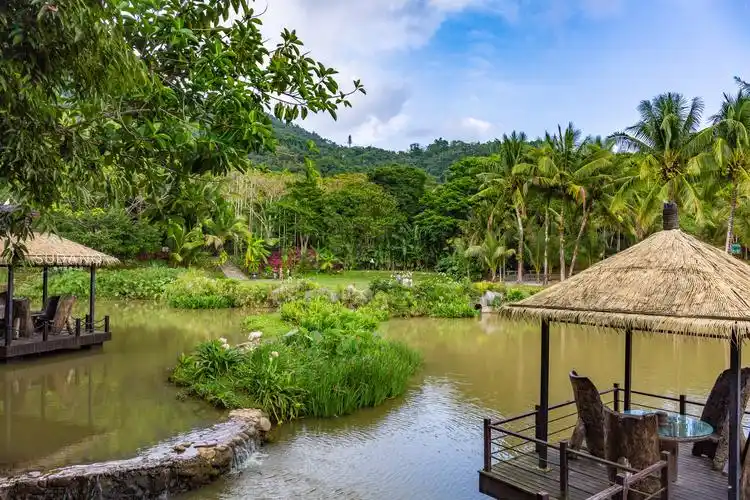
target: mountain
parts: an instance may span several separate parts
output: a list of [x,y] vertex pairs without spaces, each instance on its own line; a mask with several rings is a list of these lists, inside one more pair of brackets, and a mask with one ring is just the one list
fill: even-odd
[[[440,181],[444,181],[449,165],[466,156],[485,156],[497,151],[498,141],[492,141],[484,143],[471,143],[460,141],[449,141],[439,138],[426,147],[413,143],[408,151],[393,151],[375,147],[343,146],[293,124],[286,124],[273,118],[273,126],[279,144],[274,154],[251,155],[251,160],[272,170],[280,170],[299,171],[303,169],[305,156],[311,158],[323,175],[332,175],[349,172],[365,172],[377,166],[396,164],[414,166],[422,169]],[[308,141],[315,143],[320,153],[311,152],[308,148]]]

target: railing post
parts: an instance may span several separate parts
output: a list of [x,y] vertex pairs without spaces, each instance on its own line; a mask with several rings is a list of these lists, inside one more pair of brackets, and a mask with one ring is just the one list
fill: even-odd
[[548,438],[549,398],[550,346],[550,329],[549,320],[543,319],[541,322],[541,338],[540,361],[540,394],[538,414],[539,414],[539,419],[537,427],[539,434],[537,438],[545,442],[541,447],[539,455],[539,466],[542,470],[547,468],[547,455],[548,451],[546,443]]
[[615,477],[615,484],[623,488],[622,492],[616,494],[611,497],[615,500],[622,500],[627,499],[627,494],[626,489],[628,486],[625,479],[626,477],[624,473],[618,473]]
[[75,335],[76,337],[80,337],[81,333],[81,320],[80,318],[76,318],[75,323]]
[[660,476],[661,496],[661,500],[669,500],[670,496],[671,472],[672,465],[671,462],[671,453],[664,451],[661,454],[661,460],[665,462],[665,466],[661,470]]
[[[484,418],[484,471],[489,472],[491,471],[491,448],[492,450],[491,443],[492,445],[491,436],[491,418]],[[104,324],[107,325],[108,322]]]
[[[542,435],[541,426],[540,409],[540,405],[536,404],[535,407],[534,419],[535,429],[535,439],[539,440],[543,439]],[[543,446],[539,443],[536,443],[536,453],[541,454]]]
[[568,443],[565,439],[559,443],[559,452],[560,476],[559,480],[560,484],[560,491],[563,497],[567,497],[568,487],[568,476],[569,472],[568,467],[568,455],[567,451],[568,447]]
[[44,342],[48,341],[49,331],[49,322],[45,320],[43,324],[43,340]]
[[104,320],[104,329],[105,333],[109,333],[110,331],[110,317],[107,315],[105,315]]
[[619,383],[614,383],[613,385],[614,403],[613,408],[615,412],[619,412],[620,411],[619,398],[620,387]]
[[536,496],[536,500],[549,500],[549,494],[545,492],[541,491],[539,492],[538,492]]
[[679,398],[679,413],[682,415],[686,415],[687,411],[686,405],[687,407],[686,395],[680,393]]
[[92,329],[90,319],[90,317],[87,313],[85,316],[84,327],[84,331],[89,331]]

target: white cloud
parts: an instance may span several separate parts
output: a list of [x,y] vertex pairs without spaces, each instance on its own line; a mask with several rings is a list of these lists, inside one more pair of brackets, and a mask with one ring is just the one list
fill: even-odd
[[[354,79],[361,79],[369,93],[353,97],[353,109],[340,110],[338,123],[326,115],[313,116],[299,124],[343,144],[350,133],[355,144],[405,149],[411,142],[427,143],[440,136],[449,139],[484,140],[515,129],[524,130],[533,137],[569,120],[590,133],[605,134],[633,123],[638,101],[668,90],[706,97],[707,112],[713,112],[723,90],[732,87],[731,76],[746,69],[738,66],[749,43],[745,35],[727,26],[733,16],[707,0],[520,0],[260,0],[255,9],[262,11],[268,1],[263,32],[274,40],[283,27],[294,28],[313,57],[339,70],[343,87]],[[429,46],[445,21],[469,12],[485,14],[483,25],[463,34],[466,45],[452,47],[449,54],[435,54]]]
[[492,124],[490,122],[472,117],[465,117],[460,121],[461,126],[471,132],[475,133],[479,135],[484,135],[492,128]]

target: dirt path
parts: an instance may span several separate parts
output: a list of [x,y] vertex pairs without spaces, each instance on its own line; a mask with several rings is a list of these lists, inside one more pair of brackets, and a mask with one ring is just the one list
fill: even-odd
[[222,271],[226,277],[243,281],[248,280],[248,277],[242,271],[242,270],[232,263],[228,261],[221,266]]

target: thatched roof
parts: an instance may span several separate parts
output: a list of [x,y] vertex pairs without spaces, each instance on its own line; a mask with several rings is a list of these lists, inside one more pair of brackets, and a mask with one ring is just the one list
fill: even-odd
[[660,231],[628,249],[606,259],[572,277],[517,303],[503,307],[502,314],[515,318],[540,319],[623,329],[731,337],[732,329],[736,327],[740,334],[750,334],[750,266],[720,250],[676,229]]
[[[89,267],[91,266],[100,267],[119,264],[118,259],[56,235],[38,233],[34,233],[34,237],[24,242],[27,252],[22,261],[26,265],[58,267],[75,266]],[[0,256],[0,265],[7,265],[7,261]]]

